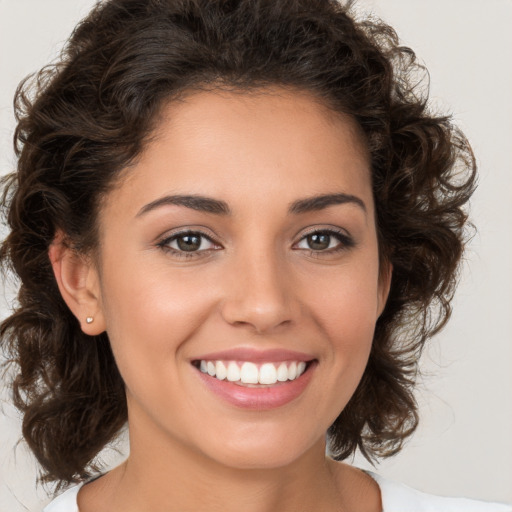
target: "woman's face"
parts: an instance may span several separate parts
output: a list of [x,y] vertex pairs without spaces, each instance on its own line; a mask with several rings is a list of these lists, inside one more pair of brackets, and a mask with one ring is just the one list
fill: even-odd
[[132,449],[150,450],[170,446],[238,468],[274,468],[294,461],[323,440],[326,431],[352,396],[368,360],[376,320],[383,309],[388,290],[389,272],[380,272],[368,156],[354,123],[328,111],[308,95],[276,89],[255,93],[201,92],[166,107],[155,137],[122,181],[107,197],[100,215],[100,249],[97,294],[102,317],[126,388]]

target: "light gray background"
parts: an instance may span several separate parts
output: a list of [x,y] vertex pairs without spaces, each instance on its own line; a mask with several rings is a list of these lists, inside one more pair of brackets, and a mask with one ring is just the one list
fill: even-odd
[[[422,420],[419,430],[400,455],[381,464],[377,471],[427,492],[512,502],[512,152],[512,0],[359,0],[360,10],[374,12],[396,28],[404,44],[411,45],[431,71],[431,99],[440,109],[449,109],[472,142],[480,166],[480,184],[472,204],[472,216],[479,230],[467,253],[462,282],[455,299],[455,311],[449,326],[432,342],[423,362],[425,373],[418,394]],[[20,79],[54,58],[73,27],[94,2],[90,0],[0,0],[0,173],[9,172],[15,164],[10,142],[14,125],[11,103],[15,88]],[[20,435],[19,420],[2,389],[3,406],[0,416],[0,512],[39,511],[47,500],[43,489],[36,490],[36,464],[23,445],[14,446]],[[368,468],[360,457],[356,457],[355,464]],[[5,301],[0,301],[2,317],[6,314]],[[113,463],[118,459],[110,453],[108,457]]]

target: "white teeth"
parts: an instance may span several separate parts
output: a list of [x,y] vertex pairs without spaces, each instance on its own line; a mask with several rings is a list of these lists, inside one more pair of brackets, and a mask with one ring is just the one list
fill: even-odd
[[234,362],[230,362],[228,365],[227,374],[227,380],[231,382],[235,382],[240,380],[240,369],[238,365]]
[[275,384],[277,381],[277,371],[275,367],[272,363],[265,363],[260,367],[258,381],[261,384]]
[[248,362],[244,362],[241,368],[240,375],[240,379],[242,383],[249,384],[258,384],[258,367],[254,363]]
[[227,371],[226,367],[222,361],[217,361],[215,365],[216,371],[216,378],[220,380],[224,380],[227,376]]
[[288,378],[291,380],[295,379],[297,376],[297,364],[294,362],[293,362],[289,365],[288,370]]
[[278,382],[284,382],[294,380],[304,373],[307,365],[305,361],[297,361],[277,363],[264,363],[259,366],[251,362],[245,362],[240,366],[236,361],[212,361],[200,360],[199,365],[200,371],[220,380],[226,380],[232,382],[240,382],[244,384],[255,384],[272,385]]
[[278,368],[277,371],[277,380],[280,382],[284,382],[288,380],[288,368],[286,364],[287,363],[281,363]]

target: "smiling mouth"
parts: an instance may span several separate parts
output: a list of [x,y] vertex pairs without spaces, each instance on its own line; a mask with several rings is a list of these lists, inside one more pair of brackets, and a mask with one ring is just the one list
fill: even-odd
[[247,361],[205,360],[197,360],[191,363],[203,373],[218,380],[230,382],[241,386],[254,387],[272,386],[278,384],[283,384],[297,379],[306,372],[313,361],[292,361],[255,363]]

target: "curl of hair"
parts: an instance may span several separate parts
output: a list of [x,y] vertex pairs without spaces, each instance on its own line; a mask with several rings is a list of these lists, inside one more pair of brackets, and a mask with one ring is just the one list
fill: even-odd
[[94,456],[119,433],[127,418],[125,391],[105,332],[93,339],[85,335],[59,294],[47,252],[59,229],[80,255],[94,250],[97,241],[96,220],[102,197],[140,153],[156,125],[162,105],[188,91],[224,87],[248,92],[271,84],[312,93],[335,111],[353,116],[364,133],[370,153],[381,259],[393,265],[391,290],[385,310],[377,322],[370,360],[355,394],[328,431],[333,456],[343,460],[357,448],[369,459],[395,454],[419,422],[413,393],[419,356],[427,339],[447,322],[466,234],[465,206],[475,186],[475,165],[470,146],[448,117],[432,115],[427,106],[428,91],[418,81],[424,72],[410,49],[400,46],[394,30],[378,20],[354,21],[350,5],[331,0],[112,0],[99,3],[74,31],[58,62],[21,84],[16,94],[17,127],[15,136],[18,170],[4,179],[3,208],[10,231],[0,250],[2,265],[17,277],[20,285],[15,312],[0,325],[2,346],[18,370],[12,382],[15,405],[23,412],[23,436],[43,467],[43,480],[66,483],[84,479],[95,469]]

